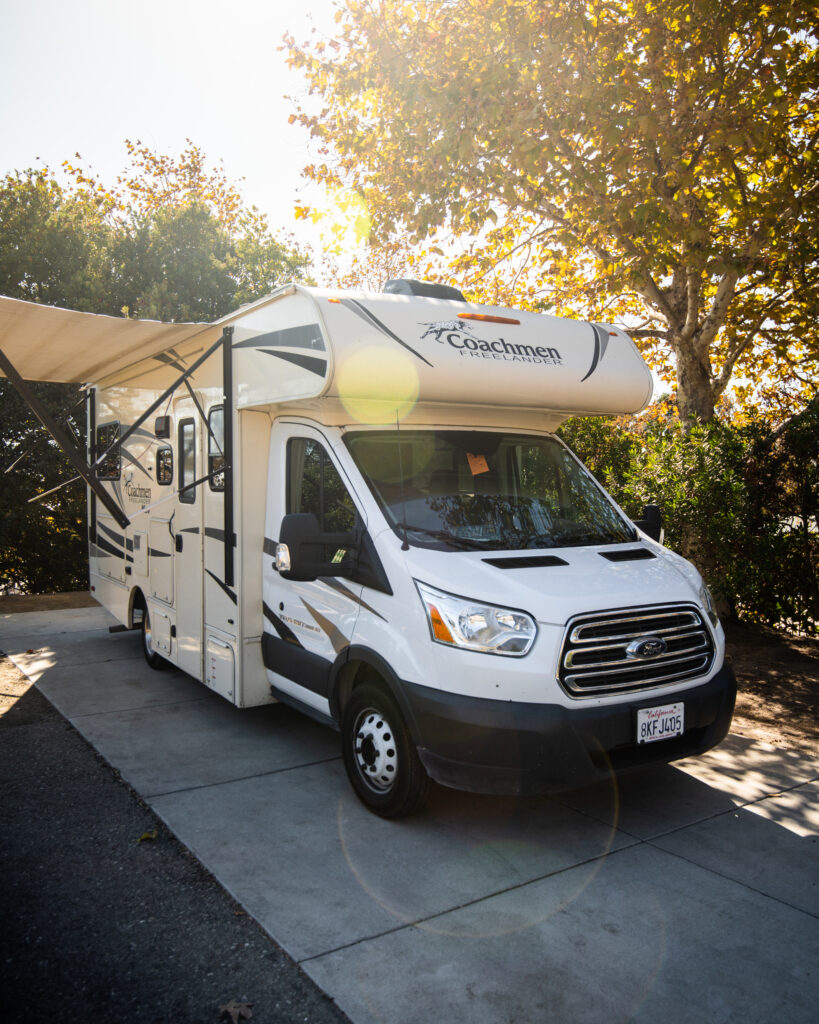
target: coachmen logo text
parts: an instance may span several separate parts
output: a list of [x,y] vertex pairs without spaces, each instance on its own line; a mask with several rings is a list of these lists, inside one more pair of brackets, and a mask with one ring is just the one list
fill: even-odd
[[427,329],[421,336],[422,340],[431,336],[437,341],[459,351],[463,357],[543,364],[548,365],[561,365],[562,358],[557,348],[509,342],[502,338],[488,341],[474,337],[472,324],[454,318],[453,320],[420,324]]
[[125,489],[128,497],[131,501],[146,503],[150,502],[152,492],[150,487],[142,487],[131,484],[127,484]]

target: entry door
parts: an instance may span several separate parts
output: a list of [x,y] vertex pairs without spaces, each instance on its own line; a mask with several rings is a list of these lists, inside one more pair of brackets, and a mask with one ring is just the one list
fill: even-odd
[[276,572],[273,554],[283,516],[289,512],[314,512],[322,530],[341,533],[350,531],[363,520],[352,491],[325,438],[314,428],[287,423],[272,425],[263,586],[265,618],[263,652],[269,680],[273,687],[328,715],[330,667],[352,641],[359,611],[362,585],[343,578],[330,576],[308,582],[287,581]]
[[201,487],[189,487],[204,474],[202,467],[202,430],[197,410],[190,398],[175,403],[175,419],[177,435],[177,494],[171,527],[174,538],[174,568],[175,576],[174,599],[176,615],[176,661],[179,667],[198,679],[202,678],[203,569],[202,532],[203,498]]

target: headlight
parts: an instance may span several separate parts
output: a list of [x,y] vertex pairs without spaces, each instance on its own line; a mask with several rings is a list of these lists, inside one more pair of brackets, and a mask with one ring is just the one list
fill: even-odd
[[523,656],[530,650],[537,632],[535,621],[527,614],[520,611],[487,605],[442,592],[416,581],[419,593],[424,603],[433,640],[446,645],[482,652],[508,656]]
[[705,609],[708,617],[711,623],[715,628],[718,624],[719,620],[712,594],[707,586],[703,583],[699,591],[699,598],[702,605]]

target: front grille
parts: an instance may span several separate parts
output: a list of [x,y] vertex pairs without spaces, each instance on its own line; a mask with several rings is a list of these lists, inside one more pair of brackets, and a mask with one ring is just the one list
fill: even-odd
[[[714,656],[714,648],[711,634],[696,607],[687,605],[669,605],[584,615],[569,621],[560,661],[559,682],[572,697],[596,696],[660,686],[701,676],[710,669]],[[648,639],[664,641],[662,645],[643,645],[665,647],[660,653],[646,656],[639,653],[640,642]]]

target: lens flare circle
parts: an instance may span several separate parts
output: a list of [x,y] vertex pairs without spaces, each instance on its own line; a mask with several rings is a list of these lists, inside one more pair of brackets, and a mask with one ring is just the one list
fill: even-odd
[[418,399],[419,381],[417,370],[410,356],[398,348],[387,348],[381,343],[372,342],[358,347],[340,364],[336,377],[339,397],[345,409],[358,422],[365,424],[385,424],[404,419],[413,409]]

